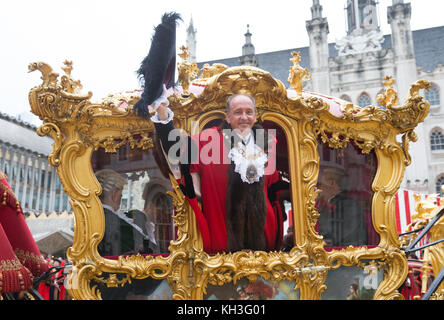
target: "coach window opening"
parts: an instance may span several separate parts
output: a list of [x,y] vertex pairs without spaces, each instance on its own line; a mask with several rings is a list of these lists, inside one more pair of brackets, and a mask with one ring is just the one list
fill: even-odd
[[[121,220],[116,219],[114,215],[110,215],[105,212],[105,235],[98,247],[99,254],[105,258],[116,259],[120,255],[131,255],[135,254],[148,255],[161,255],[165,256],[169,255],[168,246],[171,240],[175,240],[173,215],[174,211],[171,197],[166,194],[172,190],[171,182],[165,172],[164,164],[160,163],[155,148],[144,150],[137,148],[131,148],[129,142],[121,145],[112,152],[101,147],[94,151],[91,158],[92,168],[95,175],[100,171],[109,169],[123,176],[125,182],[123,188],[119,211],[121,215]],[[107,234],[107,230],[115,230],[119,236],[113,240]],[[115,143],[120,144],[120,139],[114,139]],[[135,135],[134,139],[139,139],[139,135]],[[161,188],[153,188],[153,186],[161,186]],[[121,221],[131,222],[129,224]],[[104,192],[102,185],[102,193]]]
[[[277,143],[276,148],[276,169],[279,175],[279,180],[269,191],[268,197],[276,210],[281,210],[283,222],[277,221],[277,226],[283,228],[279,231],[282,235],[280,250],[288,253],[294,246],[294,237],[293,214],[291,196],[291,191],[288,151],[287,140],[284,130],[279,125],[272,121],[264,121],[258,123],[266,130],[275,130],[272,132],[276,132],[276,139]],[[208,121],[201,130],[220,126],[223,121],[222,117]]]
[[357,144],[351,141],[344,148],[332,149],[318,138],[318,148],[320,163],[317,189],[322,190],[316,200],[316,208],[320,214],[316,226],[316,231],[323,236],[325,243],[325,249],[329,251],[350,246],[375,246],[379,244],[379,236],[374,229],[372,221],[372,204],[373,192],[371,187],[376,173],[377,165],[377,160],[374,150],[367,154],[363,154]]

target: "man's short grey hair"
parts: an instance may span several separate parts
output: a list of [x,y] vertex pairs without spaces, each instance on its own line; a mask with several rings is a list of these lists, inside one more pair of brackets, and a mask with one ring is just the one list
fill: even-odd
[[110,169],[103,169],[96,172],[95,175],[98,181],[102,187],[102,193],[101,198],[106,195],[119,190],[123,190],[123,189],[127,182],[126,176],[115,171]]
[[254,106],[254,110],[256,113],[256,102],[255,98],[247,94],[234,94],[230,96],[229,96],[227,100],[226,107],[226,113],[228,114],[230,111],[231,101],[235,98],[239,96],[244,96],[250,99],[252,102]]

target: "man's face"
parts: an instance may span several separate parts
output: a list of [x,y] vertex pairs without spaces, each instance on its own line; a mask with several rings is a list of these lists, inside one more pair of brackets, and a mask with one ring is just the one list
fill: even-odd
[[248,133],[255,123],[256,121],[256,116],[255,107],[252,101],[248,97],[244,96],[236,96],[231,102],[229,111],[226,116],[226,120],[231,126],[233,130],[238,130],[242,133]]

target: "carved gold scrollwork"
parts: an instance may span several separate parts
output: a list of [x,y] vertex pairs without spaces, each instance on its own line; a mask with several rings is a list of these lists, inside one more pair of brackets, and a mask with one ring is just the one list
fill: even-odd
[[49,156],[48,155],[48,160],[51,165],[56,167],[60,165],[60,160],[59,158],[63,140],[62,134],[58,126],[53,123],[46,123],[39,127],[37,131],[38,135],[43,136],[48,135],[48,134],[53,138],[54,142],[53,146],[53,150]]
[[182,62],[178,63],[178,80],[182,87],[184,96],[189,96],[189,88],[191,83],[191,79],[196,78],[199,72],[196,61],[191,63],[188,61],[189,55],[190,57],[189,47],[185,46],[180,46],[181,53],[178,54],[182,58]]
[[408,96],[403,106],[393,106],[388,109],[389,118],[392,124],[402,132],[413,130],[419,123],[423,122],[429,111],[430,107],[429,102],[422,97],[418,92],[423,89],[429,90],[431,86],[430,82],[426,80],[418,80],[415,84],[411,85]]
[[383,94],[378,95],[377,100],[381,106],[385,107],[385,108],[389,109],[397,105],[399,101],[398,95],[396,91],[394,90],[393,86],[395,82],[395,80],[390,76],[386,76],[383,81],[383,85],[387,88]]
[[414,141],[412,142],[416,142],[418,138],[417,137],[416,133],[412,130],[411,130],[407,132],[402,136],[402,148],[404,152],[405,158],[404,164],[407,166],[411,164],[411,157],[408,151],[409,147],[409,142]]
[[321,99],[317,97],[311,96],[309,96],[303,99],[305,106],[311,109],[316,111],[320,111],[320,112],[329,110],[329,106],[326,102]]
[[170,175],[170,179],[174,192],[170,191],[168,193],[173,199],[173,203],[176,210],[176,214],[173,218],[175,222],[175,226],[177,227],[177,239],[171,242],[169,249],[172,253],[173,252],[183,247],[189,248],[188,249],[193,252],[201,252],[203,247],[202,240],[199,236],[196,240],[191,237],[190,230],[197,228],[195,224],[194,217],[194,213],[192,209],[186,200],[184,195],[181,190],[174,176]]
[[139,139],[135,139],[133,135],[128,135],[123,137],[114,137],[110,136],[102,139],[97,139],[92,142],[95,150],[102,148],[104,149],[106,153],[116,153],[119,148],[128,143],[131,149],[138,148],[144,150],[155,147],[152,138],[148,137],[149,136],[143,134]]
[[[119,262],[123,268],[130,272],[129,274],[132,278],[141,279],[145,278],[149,276],[158,279],[163,279],[167,277],[171,270],[171,265],[168,261],[170,259],[159,256],[160,257],[148,256],[142,256],[139,254],[131,256],[123,257],[119,257]],[[145,267],[149,264],[149,268]]]
[[78,259],[74,265],[73,263],[73,269],[70,273],[67,279],[67,284],[66,286],[72,298],[76,300],[97,300],[101,299],[101,295],[96,285],[92,286],[90,285],[90,281],[99,273],[94,265]]
[[131,283],[131,278],[129,274],[126,274],[122,279],[118,279],[117,274],[109,274],[106,278],[97,275],[92,277],[92,280],[96,281],[97,283],[101,283],[105,284],[108,288],[118,288],[119,286],[123,286],[127,283]]
[[[414,194],[415,202],[414,214],[411,217],[411,224],[408,225],[405,232],[421,229],[428,225],[444,207],[444,205],[438,205],[437,197],[439,198],[438,194],[431,194],[425,199],[421,199],[421,194]],[[432,269],[436,278],[444,266],[444,243],[439,243],[424,249],[424,253],[422,255],[423,266],[421,267],[422,273],[422,293],[426,292],[429,285],[429,277]],[[432,243],[440,240],[444,238],[444,218],[442,215],[430,229],[428,235],[428,243]],[[412,242],[416,240],[418,233],[414,233],[412,234],[406,234],[401,238],[401,242],[404,248],[408,247]],[[433,300],[443,300],[444,284],[441,284],[436,291],[434,296],[430,298]]]
[[47,64],[48,63],[40,62],[33,62],[35,63],[30,63],[28,66],[28,72],[32,72],[38,70],[42,73],[42,77],[41,78],[43,81],[42,86],[45,87],[57,87],[57,81],[59,74],[54,72],[53,71],[52,67]]
[[72,61],[65,60],[64,63],[65,67],[61,68],[65,71],[65,76],[64,74],[61,78],[61,82],[60,83],[64,91],[65,91],[72,94],[73,93],[80,93],[80,91],[83,87],[81,84],[80,80],[74,80],[71,76],[71,72],[73,68],[72,65]]
[[[444,243],[442,242],[438,244],[430,247],[429,250],[430,261],[433,268],[434,276],[437,277],[440,271],[444,266]],[[444,217],[442,216],[437,222],[430,230],[430,240],[429,238],[430,243],[440,240],[444,238]],[[444,284],[441,284],[436,293],[437,294],[436,298],[438,298],[441,291],[441,298],[439,299],[444,299]],[[444,206],[442,205],[437,208],[431,213],[431,218],[435,217],[438,212],[444,208]]]
[[[194,267],[202,277],[199,286],[206,288],[207,284],[219,286],[232,282],[235,283],[242,278],[246,278],[251,282],[256,281],[259,277],[267,280],[276,281],[280,281],[284,280],[300,282],[299,279],[303,276],[307,276],[316,277],[316,273],[321,273],[329,269],[327,268],[314,266],[309,263],[308,256],[295,247],[290,253],[286,253],[272,252],[268,253],[260,251],[246,251],[213,256],[212,257],[205,255],[198,257],[194,260]],[[203,294],[207,291],[204,289]]]
[[216,63],[210,66],[207,62],[202,68],[201,71],[201,77],[200,75],[199,79],[208,79],[228,69],[229,68],[225,65],[220,63]]

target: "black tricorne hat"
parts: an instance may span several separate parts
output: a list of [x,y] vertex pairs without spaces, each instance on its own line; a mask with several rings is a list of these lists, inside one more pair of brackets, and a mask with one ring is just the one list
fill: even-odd
[[169,88],[175,85],[176,53],[176,25],[178,20],[182,20],[181,15],[175,12],[165,13],[162,17],[162,21],[155,29],[148,55],[143,60],[137,72],[139,80],[141,80],[143,91],[140,99],[134,106],[135,113],[141,117],[145,118],[149,117],[148,106],[152,104],[155,100],[161,96],[163,91],[163,85]]

